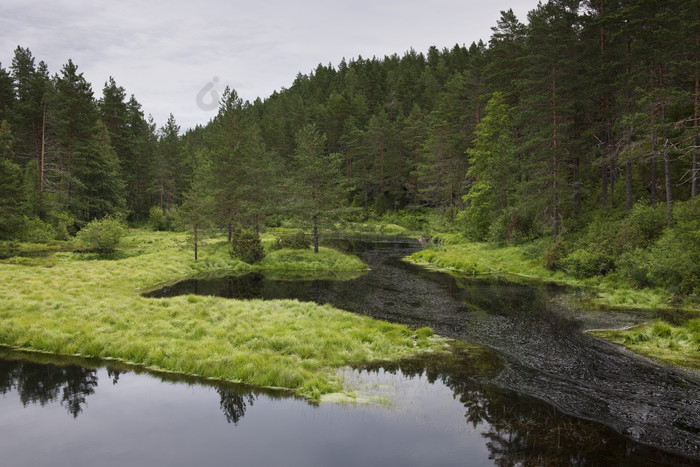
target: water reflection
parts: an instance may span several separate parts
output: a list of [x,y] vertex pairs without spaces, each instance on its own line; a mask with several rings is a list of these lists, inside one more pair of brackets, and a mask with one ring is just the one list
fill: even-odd
[[[0,394],[5,396],[14,391],[24,407],[34,404],[42,406],[57,403],[64,407],[73,418],[77,418],[88,407],[88,398],[96,393],[99,381],[98,370],[102,367],[99,361],[69,357],[41,356],[11,351],[0,347]],[[247,391],[241,385],[212,384],[220,398],[220,407],[228,423],[236,425],[243,417],[247,408],[252,406],[257,397],[256,393]],[[205,381],[183,375],[169,374],[161,374],[157,375],[148,373],[153,377],[157,377],[162,382],[184,383],[199,386],[205,385]],[[118,384],[120,377],[127,371],[115,367],[105,367],[107,380],[114,386]],[[285,396],[279,392],[259,390],[276,398]]]
[[[653,313],[608,311],[600,312],[573,310],[561,305],[557,299],[562,288],[486,278],[458,277],[419,268],[400,260],[418,247],[416,243],[404,242],[376,243],[357,241],[340,241],[333,245],[357,253],[372,269],[361,277],[345,282],[322,280],[293,282],[254,277],[256,295],[261,298],[293,298],[331,304],[346,310],[415,327],[431,326],[438,334],[486,346],[496,351],[504,365],[496,374],[484,378],[494,386],[545,401],[551,410],[558,410],[584,420],[595,420],[636,441],[700,459],[700,377],[697,372],[688,372],[662,366],[624,351],[612,344],[592,338],[584,333],[585,329],[629,326],[649,320]],[[196,286],[213,294],[217,285],[200,283]],[[236,293],[224,295],[235,298]]]
[[[393,446],[408,453],[415,449],[410,440],[417,435],[426,446],[439,446],[449,437],[452,451],[440,453],[445,465],[461,464],[467,452],[474,464],[485,464],[473,446],[475,442],[486,448],[488,461],[500,465],[630,465],[653,464],[696,465],[697,460],[675,456],[631,441],[605,426],[566,415],[536,399],[505,390],[489,383],[489,379],[501,371],[503,362],[493,350],[471,346],[459,346],[450,358],[429,356],[397,362],[368,365],[353,373],[376,388],[393,387],[388,408],[362,407],[339,411],[305,404],[305,410],[287,411],[285,405],[297,406],[300,401],[275,391],[253,391],[237,385],[223,384],[172,375],[139,374],[127,368],[87,368],[77,363],[95,365],[93,361],[40,357],[42,361],[34,362],[18,359],[28,355],[9,352],[0,353],[0,391],[5,399],[15,394],[25,408],[33,404],[45,407],[58,402],[74,417],[88,412],[88,400],[96,397],[99,416],[113,424],[130,405],[140,406],[134,398],[148,399],[161,393],[165,398],[158,416],[168,420],[176,412],[182,412],[183,421],[163,427],[175,440],[187,435],[188,430],[211,430],[218,425],[215,420],[201,414],[209,411],[201,407],[194,413],[187,408],[191,394],[215,392],[219,400],[219,416],[242,434],[213,449],[245,449],[250,437],[274,447],[291,434],[285,430],[276,431],[274,425],[305,427],[295,440],[297,452],[288,452],[288,466],[308,464],[289,460],[299,458],[299,452],[319,449],[318,441],[333,426],[338,426],[347,445],[366,444],[368,436],[380,446]],[[319,462],[307,465],[358,465],[383,456],[358,451],[355,455],[344,453],[342,461],[326,455]],[[263,409],[273,400],[278,400],[271,413],[274,418],[263,423],[240,424],[254,407]],[[104,436],[145,436],[138,430],[128,429],[117,423]],[[173,383],[186,385],[191,389],[176,397],[168,394]],[[54,423],[51,412],[41,411],[46,415],[34,422],[49,427]],[[110,393],[109,399],[99,398],[98,381],[101,376],[107,383],[101,390]],[[137,426],[144,422],[137,413],[127,424]],[[421,465],[414,457],[412,461],[388,465]],[[320,412],[330,417],[328,421],[314,413]],[[463,417],[460,421],[457,407],[462,407]],[[125,377],[124,389],[117,388]],[[105,400],[113,401],[106,408]],[[31,437],[31,428],[24,436]]]
[[[43,406],[51,403],[58,402],[76,419],[86,406],[88,396],[93,395],[98,384],[97,371],[78,366],[58,366],[50,364],[36,364],[27,362],[0,360],[0,393],[4,395],[13,390],[17,391],[20,400],[25,407],[30,404],[39,404]],[[114,380],[118,379],[117,375]]]

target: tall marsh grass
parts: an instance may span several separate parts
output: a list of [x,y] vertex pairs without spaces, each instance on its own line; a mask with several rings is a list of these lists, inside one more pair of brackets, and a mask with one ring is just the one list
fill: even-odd
[[[186,235],[164,232],[133,231],[124,239],[120,250],[127,252],[122,259],[83,259],[79,253],[65,252],[44,258],[33,258],[31,265],[0,261],[0,345],[34,351],[114,359],[154,369],[268,387],[286,388],[312,400],[320,400],[321,395],[343,390],[336,374],[337,368],[353,363],[395,359],[437,349],[439,345],[433,339],[418,347],[413,332],[408,328],[341,311],[332,307],[290,300],[270,301],[240,301],[215,297],[183,296],[165,299],[143,299],[138,292],[158,283],[217,269],[248,271],[252,267],[232,258],[213,239],[203,246],[201,259],[195,262],[186,246]],[[312,267],[365,267],[355,258],[322,250]],[[281,250],[268,256],[268,267],[284,267],[290,253]]]

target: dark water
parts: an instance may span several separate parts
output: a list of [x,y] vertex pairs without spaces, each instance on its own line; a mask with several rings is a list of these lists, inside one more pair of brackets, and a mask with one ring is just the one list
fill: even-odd
[[85,361],[31,363],[9,352],[0,361],[0,446],[0,465],[328,465],[700,465],[700,378],[697,373],[665,368],[584,334],[582,330],[632,324],[650,318],[643,313],[575,312],[556,305],[557,288],[527,286],[497,280],[459,279],[415,267],[398,260],[418,248],[416,243],[344,243],[339,245],[360,255],[373,270],[351,281],[313,280],[297,281],[269,280],[257,275],[186,281],[150,294],[166,296],[183,293],[215,294],[230,297],[295,298],[333,304],[348,310],[413,326],[431,326],[435,332],[484,346],[466,349],[451,359],[423,359],[347,373],[347,379],[384,398],[388,406],[313,406],[284,394],[141,373],[100,367]]
[[270,391],[146,373],[133,369],[96,366],[93,361],[42,359],[30,363],[25,355],[0,350],[0,456],[3,466],[190,466],[194,465],[289,466],[345,466],[570,465],[692,465],[692,461],[640,445],[604,426],[570,417],[537,400],[483,383],[483,376],[499,371],[499,358],[488,351],[472,351],[448,361],[411,360],[385,368],[368,368],[348,373],[348,378],[392,402],[386,406],[310,405],[304,401]]

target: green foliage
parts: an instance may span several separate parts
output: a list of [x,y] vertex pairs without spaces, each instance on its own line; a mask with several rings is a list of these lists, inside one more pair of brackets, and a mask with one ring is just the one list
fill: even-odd
[[[674,213],[675,226],[665,229],[659,238],[647,249],[639,248],[623,253],[618,262],[621,271],[638,286],[651,286],[664,287],[682,295],[700,294],[700,215],[693,202],[677,203]],[[640,237],[646,241],[657,233],[655,229],[640,229],[648,235]]]
[[303,231],[299,231],[292,234],[278,237],[273,244],[272,248],[276,250],[283,249],[290,249],[303,250],[307,249],[311,247],[311,240]]
[[256,233],[248,230],[240,229],[235,229],[232,235],[232,247],[230,251],[231,257],[239,259],[244,262],[251,264],[262,260],[266,255],[259,237]]
[[591,277],[598,275],[604,275],[611,271],[614,267],[613,260],[609,255],[602,251],[592,251],[585,249],[577,249],[559,261],[562,268],[575,277],[580,279]]
[[665,363],[687,367],[700,370],[700,318],[695,318],[678,325],[672,325],[663,321],[658,321],[642,326],[623,331],[605,331],[593,333],[596,335],[624,345],[636,352],[653,358]]
[[[152,369],[259,386],[285,388],[303,397],[319,399],[321,395],[344,391],[336,369],[374,361],[393,361],[427,352],[438,352],[443,346],[431,339],[424,340],[421,346],[415,346],[408,328],[314,303],[289,300],[244,301],[213,297],[182,296],[165,299],[144,298],[135,291],[198,273],[223,270],[244,272],[250,267],[227,257],[225,250],[213,244],[203,246],[204,260],[196,262],[180,247],[185,234],[137,230],[125,238],[120,248],[128,258],[108,261],[97,257],[87,268],[82,253],[68,252],[32,259],[39,267],[20,267],[0,260],[0,281],[3,285],[0,307],[0,344],[16,348],[67,355],[80,355],[120,361]],[[309,256],[318,257],[309,249]]]
[[22,205],[23,195],[23,177],[21,169],[17,165],[6,159],[0,159],[0,239],[11,239],[19,236],[24,225],[24,221]]
[[69,239],[71,235],[75,233],[75,222],[73,218],[69,213],[64,211],[65,212],[51,212],[51,222],[54,227],[55,233],[55,239],[58,240],[65,241]]
[[27,242],[36,243],[48,243],[57,238],[58,232],[49,224],[37,218],[26,221],[24,236]]
[[429,327],[424,327],[417,329],[415,333],[417,338],[420,339],[426,339],[433,336],[434,335],[434,331]]
[[663,230],[666,226],[666,214],[665,207],[660,204],[652,206],[637,202],[620,225],[615,243],[615,250],[619,252],[627,250],[633,250],[636,248],[646,248],[662,235]]
[[162,209],[157,206],[152,206],[149,211],[149,224],[151,228],[155,231],[162,231],[167,230],[165,222],[165,216]]
[[543,264],[546,269],[550,270],[554,270],[560,267],[560,263],[566,255],[566,247],[564,243],[560,238],[555,242],[551,243],[545,250],[543,254]]
[[523,206],[505,209],[502,214],[495,219],[492,223],[489,230],[489,241],[501,244],[506,243],[515,245],[524,243],[534,239],[539,235],[538,230],[539,226],[533,214]]
[[120,222],[110,217],[98,220],[93,220],[80,230],[77,235],[77,240],[83,245],[86,250],[102,253],[113,252],[126,232],[124,228]]

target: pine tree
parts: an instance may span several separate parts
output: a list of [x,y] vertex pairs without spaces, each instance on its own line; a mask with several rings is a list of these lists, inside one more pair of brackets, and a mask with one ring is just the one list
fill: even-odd
[[178,222],[181,226],[191,230],[192,234],[191,240],[194,254],[194,261],[198,260],[198,250],[200,242],[206,237],[213,222],[212,215],[214,202],[212,197],[209,176],[211,172],[210,162],[205,153],[201,152],[196,156],[194,174],[190,189],[184,194],[182,203],[177,213],[178,217]]
[[21,168],[13,163],[8,156],[12,155],[11,151],[5,151],[2,158],[0,156],[0,239],[10,239],[18,237],[24,224],[23,214],[23,206],[24,202],[23,191],[23,180]]
[[[75,64],[70,60],[62,67],[61,74],[54,78],[56,92],[52,100],[50,108],[53,130],[55,136],[53,170],[52,178],[59,204],[74,213],[77,219],[88,222],[92,217],[81,217],[89,212],[84,206],[76,207],[74,198],[76,186],[84,187],[87,181],[81,178],[88,177],[91,160],[88,152],[97,120],[97,111],[91,87]],[[80,199],[78,205],[87,203],[86,199]]]
[[497,218],[513,202],[512,198],[515,191],[515,146],[514,127],[511,117],[512,109],[506,105],[504,95],[497,91],[486,105],[486,114],[476,128],[474,146],[466,151],[469,157],[469,169],[467,175],[471,180],[471,186],[466,196],[468,228],[470,236],[478,240],[486,240],[491,218]]
[[329,154],[325,151],[326,145],[326,137],[313,125],[307,125],[298,131],[296,139],[297,145],[293,160],[296,178],[288,188],[289,197],[294,214],[311,225],[313,232],[313,239],[314,251],[318,254],[319,242],[319,228],[323,220],[331,219],[334,211],[338,205],[338,201],[342,194],[338,189],[341,178],[340,166],[341,160],[339,154]]
[[126,208],[124,185],[117,156],[110,142],[110,136],[106,126],[99,120],[93,129],[93,133],[87,146],[78,153],[74,165],[74,188],[72,208],[78,218],[87,221],[102,218],[106,216],[123,213]]

